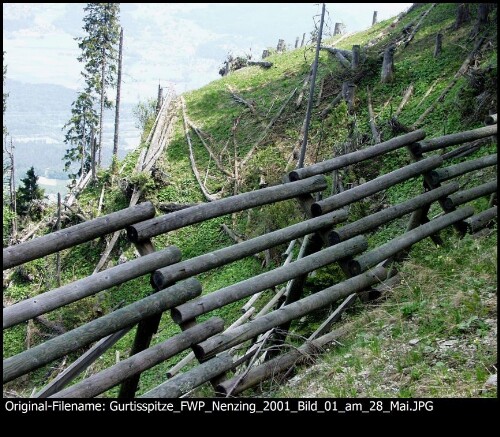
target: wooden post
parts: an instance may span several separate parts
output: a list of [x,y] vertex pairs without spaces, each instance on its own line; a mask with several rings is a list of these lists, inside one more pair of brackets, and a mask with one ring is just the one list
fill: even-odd
[[393,57],[394,57],[395,46],[391,44],[385,49],[384,53],[382,69],[381,76],[381,83],[389,83],[393,82],[394,78],[394,61]]
[[377,19],[378,11],[374,11],[373,14],[372,22],[372,26],[376,24],[377,23]]
[[297,35],[295,42],[295,49],[298,48],[299,38]]
[[438,58],[441,53],[442,49],[442,40],[443,34],[441,33],[437,33],[436,36],[435,48],[434,53],[434,58]]
[[304,46],[306,33],[303,33],[303,35],[300,47],[303,47]]
[[352,50],[352,59],[351,66],[352,70],[356,70],[359,66],[360,62],[360,45],[353,45]]
[[278,41],[277,48],[277,52],[279,53],[283,52],[285,47],[285,43],[284,39],[279,39]]
[[[57,196],[57,215],[56,230],[60,232],[61,226],[61,195],[58,191]],[[58,251],[56,257],[56,282],[58,287],[60,287],[61,283],[61,279],[60,275],[61,271],[61,266],[60,251]]]
[[264,49],[262,55],[262,59],[263,59],[267,58],[270,54],[270,53],[268,49]]

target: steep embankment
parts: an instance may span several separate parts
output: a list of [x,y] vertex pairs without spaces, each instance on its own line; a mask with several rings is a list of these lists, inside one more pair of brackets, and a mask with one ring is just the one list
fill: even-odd
[[[281,396],[492,396],[496,390],[481,390],[490,373],[495,373],[496,341],[496,234],[459,240],[450,230],[448,242],[438,253],[430,240],[418,243],[403,266],[400,281],[375,308],[356,306],[344,318],[349,332],[314,367],[295,378],[295,382],[277,392]],[[334,37],[323,44],[350,51],[355,43],[362,47],[361,66],[355,71],[343,66],[334,54],[321,50],[306,165],[373,144],[371,118],[385,141],[418,124],[432,137],[482,126],[485,115],[496,106],[496,9],[490,13],[490,22],[476,29],[477,6],[470,5],[472,20],[454,29],[456,4],[420,4],[397,20],[391,19],[349,37]],[[171,140],[150,175],[133,171],[144,144],[124,160],[121,175],[115,178],[103,171],[98,184],[85,191],[77,202],[89,217],[97,214],[104,184],[103,214],[127,206],[134,187],[143,189],[143,199],[151,199],[161,211],[206,200],[206,196],[227,196],[280,182],[284,174],[295,166],[307,101],[309,73],[314,53],[312,46],[269,56],[272,68],[246,67],[185,96]],[[229,245],[232,240],[221,229],[222,224],[243,238],[251,238],[302,220],[302,214],[293,200],[209,221],[154,238],[157,249],[175,244],[187,259]],[[102,295],[51,313],[48,318],[66,329],[150,292],[149,278],[139,278]],[[257,258],[250,257],[199,276],[205,294],[242,280],[282,263],[283,246]],[[53,258],[27,264],[6,291],[5,299],[14,301],[53,287]],[[104,241],[95,241],[63,253],[63,284],[92,272],[106,246]],[[338,176],[346,188],[408,164],[409,156],[403,149],[374,165],[357,164]],[[351,209],[351,222],[379,208],[401,202],[418,193],[415,184],[403,183]],[[51,334],[50,328],[31,321],[27,326],[17,326],[4,335],[4,356],[9,356]],[[27,394],[58,373],[73,357],[37,371],[31,379],[10,384],[9,389]],[[134,335],[130,332],[87,370],[91,374],[128,355]],[[142,374],[140,394],[159,384],[179,358],[174,358]],[[322,289],[341,278],[338,267],[320,269],[306,284],[306,294]],[[309,336],[329,312],[325,310],[292,324],[297,339]],[[383,52],[395,43],[394,82],[380,83]],[[405,220],[397,220],[370,237],[372,247],[404,230]],[[157,343],[180,331],[166,315],[153,341]],[[239,317],[243,301],[213,312],[224,317],[227,326]],[[118,240],[113,264],[121,257],[133,258],[134,252],[123,235]],[[460,179],[461,188],[492,177],[491,168]],[[354,83],[356,93],[351,107],[338,97],[344,83]],[[494,153],[497,144],[491,142],[476,150],[472,158]],[[464,72],[460,69],[482,36],[486,36]],[[444,38],[440,56],[434,57],[435,38],[440,31]],[[255,395],[270,396],[275,389],[274,380]],[[271,295],[270,290],[256,303],[259,310]],[[374,116],[368,114],[368,93],[370,93]],[[432,208],[428,217],[436,216],[441,210]],[[483,198],[476,201],[481,207],[489,201]]]

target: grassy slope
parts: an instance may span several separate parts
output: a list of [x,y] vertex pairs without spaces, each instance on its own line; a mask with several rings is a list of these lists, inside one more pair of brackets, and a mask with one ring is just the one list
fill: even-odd
[[[347,317],[360,328],[328,355],[296,385],[283,389],[278,395],[306,396],[312,385],[322,387],[311,391],[316,395],[341,396],[400,396],[474,395],[492,370],[496,352],[490,343],[483,344],[497,328],[491,325],[495,301],[491,299],[496,273],[496,238],[459,240],[450,232],[450,242],[438,251],[427,241],[417,244],[403,270],[403,283],[381,305],[367,311],[355,311]],[[472,48],[473,42],[468,40],[470,26],[456,31],[446,31],[442,56],[436,61],[432,56],[435,32],[450,27],[454,18],[454,4],[442,4],[433,9],[409,47],[395,52],[396,83],[379,84],[380,60],[377,56],[388,41],[401,33],[401,29],[421,13],[421,8],[412,11],[391,29],[388,20],[342,41],[338,47],[349,48],[354,44],[365,44],[385,29],[391,31],[368,52],[370,61],[365,64],[365,76],[357,87],[356,121],[359,136],[369,133],[366,99],[366,85],[371,86],[377,121],[386,139],[392,136],[387,122],[409,84],[415,84],[414,94],[398,119],[409,126],[440,94]],[[250,66],[185,95],[188,115],[208,136],[208,142],[229,171],[233,170],[234,156],[241,160],[261,136],[264,128],[295,88],[300,88],[312,62],[313,51],[311,47],[271,56],[274,66],[268,70]],[[232,243],[219,229],[220,223],[235,224],[237,230],[250,238],[300,220],[302,216],[292,200],[227,217],[223,217],[155,238],[157,248],[172,244],[180,246],[185,260]],[[297,109],[293,98],[243,170],[239,192],[257,189],[261,168],[269,184],[278,183],[285,172],[287,160],[298,141],[306,103]],[[348,132],[345,126],[354,119],[347,114],[345,105],[339,105],[323,123],[317,115],[336,94],[346,73],[328,53],[322,51],[317,81],[325,83],[322,102],[314,112],[306,163],[327,158],[338,152],[338,145],[346,140]],[[204,201],[190,168],[186,140],[179,120],[172,142],[156,167],[168,175],[168,184],[148,180],[148,198],[156,202],[189,202]],[[119,304],[130,302],[150,292],[148,278],[141,278],[112,290],[101,299],[89,299],[48,315],[69,328]],[[483,125],[481,116],[468,118],[467,82],[461,78],[446,99],[428,118],[424,126],[429,137]],[[262,272],[260,262],[249,258],[200,276],[206,293]],[[104,241],[95,241],[63,255],[63,284],[91,272],[104,246]],[[18,280],[6,291],[7,299],[16,300],[54,286],[50,270],[54,260],[31,262],[28,267],[36,273],[35,284]],[[196,160],[202,175],[207,174],[208,189],[228,197],[234,190],[232,182],[214,167],[199,140],[192,134]],[[368,179],[380,172],[386,173],[410,161],[403,149],[380,162],[378,169],[355,165],[345,177],[345,182],[354,182],[361,177]],[[9,385],[27,394],[56,374],[61,360]],[[28,328],[24,325],[9,330],[4,336],[4,358],[24,349]],[[113,363],[118,352],[123,359],[127,354],[134,336],[132,331],[91,367],[89,372],[94,372]],[[141,393],[164,381],[164,374],[179,358],[175,358],[146,372],[141,379]],[[307,293],[322,288],[342,278],[336,268],[325,268],[309,281]],[[386,204],[398,203],[419,191],[419,183],[405,183],[386,192]],[[404,217],[369,237],[372,246],[400,234],[406,225]],[[126,206],[126,199],[118,187],[106,191],[105,213]],[[308,335],[326,314],[325,310],[294,325],[299,335]],[[152,343],[156,343],[179,331],[166,313]],[[101,186],[87,190],[80,202],[88,210],[96,210]],[[491,64],[496,78],[496,42],[486,51],[481,60],[481,67]],[[230,97],[229,87],[255,105],[258,117]],[[216,312],[230,323],[238,316],[242,302]],[[126,158],[126,179],[133,180],[132,169],[138,154],[137,150]],[[32,345],[43,338],[43,328],[32,324],[29,329]],[[353,220],[366,212],[370,204],[362,204],[351,211]],[[133,251],[122,237],[119,247],[130,259]],[[451,347],[441,348],[439,340],[459,339]],[[476,152],[477,156],[495,152],[496,144]],[[485,180],[492,171],[479,172],[478,179]],[[408,347],[408,341],[415,338],[421,340],[413,347]],[[278,249],[272,253],[275,263],[280,262]],[[462,179],[463,187],[478,181]],[[469,355],[458,357],[465,345]],[[424,94],[434,84],[433,91],[423,100]],[[482,199],[478,203],[483,209],[486,201]],[[264,394],[272,394],[266,385]]]

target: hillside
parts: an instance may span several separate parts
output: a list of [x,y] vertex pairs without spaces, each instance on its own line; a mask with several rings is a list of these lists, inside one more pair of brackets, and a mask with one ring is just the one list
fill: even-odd
[[[496,275],[496,226],[486,234],[459,239],[454,230],[445,230],[446,243],[438,249],[429,238],[417,243],[400,269],[399,282],[375,302],[351,307],[333,329],[344,329],[344,335],[309,367],[297,368],[297,375],[282,387],[275,380],[246,392],[245,396],[412,397],[496,397],[496,387],[484,384],[496,371]],[[382,142],[421,126],[429,138],[481,127],[490,110],[496,113],[497,55],[496,7],[491,11],[488,23],[476,29],[477,5],[470,5],[471,21],[455,29],[456,4],[418,4],[403,16],[379,23],[364,32],[324,41],[322,45],[350,51],[355,44],[361,46],[361,64],[357,70],[346,69],[328,50],[321,50],[305,166],[374,144],[368,107],[368,89]],[[121,173],[117,176],[102,170],[98,183],[81,194],[77,203],[88,218],[127,207],[134,187],[143,189],[141,200],[151,200],[159,211],[206,201],[206,196],[224,197],[282,183],[283,176],[295,168],[307,102],[307,80],[315,52],[311,45],[265,58],[274,65],[267,70],[256,66],[242,68],[198,90],[186,93],[176,106],[178,112],[169,143],[150,174],[133,171],[145,142],[120,163]],[[224,224],[240,238],[249,239],[301,221],[304,216],[293,199],[217,218],[153,238],[157,250],[176,244],[185,260],[231,245],[233,241],[220,227]],[[66,330],[150,294],[149,277],[141,277],[48,314],[49,326],[31,321],[4,331],[4,359],[54,335],[54,325]],[[287,245],[281,245],[258,257],[249,257],[198,275],[206,294],[281,265]],[[4,292],[4,306],[54,287],[55,254],[17,268]],[[62,284],[91,274],[107,244],[102,238],[62,252]],[[346,189],[409,164],[408,151],[401,149],[369,166],[359,162],[338,176]],[[351,207],[349,221],[354,221],[378,209],[402,202],[417,194],[422,187],[406,181]],[[29,396],[79,356],[75,353],[4,386],[4,394]],[[127,357],[135,336],[132,330],[86,370],[87,377]],[[325,309],[294,322],[289,348],[297,345],[320,325],[331,309]],[[142,373],[139,395],[164,382],[166,373],[183,357],[178,355]],[[326,266],[309,277],[305,289],[306,296],[338,282],[342,275],[338,267]],[[395,220],[375,233],[368,234],[369,246],[374,248],[404,231],[406,220]],[[394,57],[394,81],[390,84],[379,81],[383,54],[390,44],[398,43]],[[135,250],[122,233],[107,268],[136,256]],[[166,313],[153,340],[154,345],[181,331]],[[461,189],[482,183],[494,177],[494,166],[460,179]],[[211,312],[224,318],[226,327],[240,317],[244,300]],[[341,91],[343,82],[355,83],[355,98],[351,107],[340,98],[328,113],[327,108]],[[468,160],[496,153],[496,137],[469,155]],[[188,124],[195,165],[207,192],[204,196],[193,171],[184,123]],[[481,37],[485,37],[465,74],[457,74]],[[444,34],[441,55],[434,57],[436,33]],[[255,305],[258,312],[272,296],[269,289]],[[470,203],[481,210],[489,203],[484,197]],[[208,384],[193,394],[212,396]],[[329,175],[325,198],[336,189]],[[408,88],[413,90],[405,106],[400,104]],[[441,211],[433,205],[428,217],[437,216]],[[103,395],[116,397],[117,386]],[[79,220],[74,214],[67,225]],[[428,114],[415,126],[420,117],[431,108]],[[103,208],[98,206],[103,191]],[[415,29],[414,38],[404,44]]]

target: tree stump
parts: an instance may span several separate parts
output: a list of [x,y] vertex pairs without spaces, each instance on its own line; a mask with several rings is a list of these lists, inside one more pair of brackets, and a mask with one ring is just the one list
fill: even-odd
[[352,50],[352,59],[351,68],[352,70],[356,70],[359,66],[360,60],[360,45],[353,45]]
[[440,57],[438,56],[440,55],[442,48],[442,40],[443,34],[441,33],[437,33],[436,36],[435,48],[434,53],[434,58]]
[[391,45],[386,48],[384,53],[382,69],[381,76],[381,83],[391,83],[394,79],[394,58],[395,46]]

